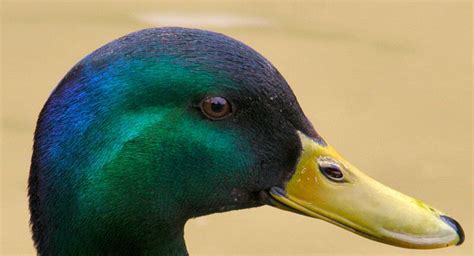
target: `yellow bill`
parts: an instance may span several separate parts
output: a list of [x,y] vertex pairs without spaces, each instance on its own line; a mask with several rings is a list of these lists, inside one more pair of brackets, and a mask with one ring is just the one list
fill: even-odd
[[273,199],[279,202],[274,206],[284,208],[327,221],[348,230],[373,240],[401,247],[423,249],[437,248],[461,244],[464,239],[464,234],[460,225],[452,218],[424,203],[385,186],[369,177],[348,162],[330,146],[318,143],[300,132],[300,137],[303,149],[296,170],[284,187],[274,187],[270,189],[270,194]]

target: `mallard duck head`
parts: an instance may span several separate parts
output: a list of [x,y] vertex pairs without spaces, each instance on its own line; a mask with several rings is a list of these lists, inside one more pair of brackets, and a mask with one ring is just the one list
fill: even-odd
[[33,234],[38,251],[46,254],[135,252],[186,253],[183,238],[183,229],[187,219],[213,213],[259,206],[266,204],[325,220],[368,238],[398,246],[414,248],[434,248],[457,244],[463,241],[462,229],[455,220],[427,205],[386,187],[369,178],[348,162],[318,134],[304,114],[287,82],[271,63],[255,51],[242,43],[221,34],[201,30],[178,28],[144,29],[125,36],[98,49],[76,64],[53,92],[41,112],[36,130],[29,189]]

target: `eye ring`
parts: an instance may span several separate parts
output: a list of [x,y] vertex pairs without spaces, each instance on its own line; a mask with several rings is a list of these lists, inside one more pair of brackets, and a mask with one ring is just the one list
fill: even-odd
[[317,163],[320,171],[325,177],[332,181],[340,183],[344,182],[345,180],[344,174],[340,165],[332,159],[326,157],[322,157],[317,159]]
[[232,106],[229,101],[225,98],[217,96],[211,96],[205,98],[201,101],[199,106],[201,110],[201,111],[208,119],[215,120],[221,120],[227,117],[231,114],[233,110]]

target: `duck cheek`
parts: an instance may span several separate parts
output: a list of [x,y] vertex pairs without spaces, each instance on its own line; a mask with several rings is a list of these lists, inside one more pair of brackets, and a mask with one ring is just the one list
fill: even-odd
[[246,154],[247,151],[230,146],[221,148],[213,147],[211,151],[206,153],[202,149],[203,157],[209,160],[205,164],[201,161],[196,162],[192,171],[193,175],[185,178],[188,185],[184,186],[187,195],[182,201],[195,211],[199,212],[198,215],[203,215],[218,212],[222,212],[255,206],[256,202],[255,196],[253,192],[255,183],[252,177],[252,166],[255,158],[250,154]]
[[273,186],[282,185],[287,182],[294,172],[301,152],[301,144],[298,135],[295,133],[294,135],[290,134],[283,136],[283,138],[273,137],[264,142],[260,142],[265,146],[261,147],[257,147],[256,153],[258,161],[258,166],[256,166],[253,174],[256,179],[256,188],[262,191],[266,190]]

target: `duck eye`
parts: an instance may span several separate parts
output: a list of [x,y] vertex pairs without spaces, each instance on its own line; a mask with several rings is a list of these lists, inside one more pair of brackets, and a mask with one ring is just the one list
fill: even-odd
[[317,160],[319,168],[319,169],[324,176],[332,181],[339,182],[344,182],[344,175],[340,168],[338,164],[331,159],[327,158],[321,158]]
[[201,101],[200,108],[204,115],[210,119],[215,120],[223,119],[224,118],[228,116],[232,112],[232,108],[230,104],[225,98],[219,97],[207,97]]

